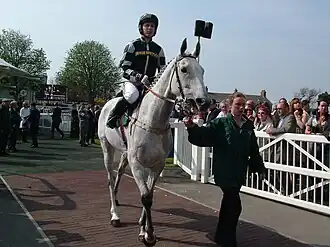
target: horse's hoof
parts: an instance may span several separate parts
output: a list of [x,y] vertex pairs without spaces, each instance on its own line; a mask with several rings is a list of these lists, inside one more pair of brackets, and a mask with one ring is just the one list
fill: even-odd
[[150,239],[145,236],[143,238],[143,242],[145,246],[150,247],[155,246],[155,245],[157,241],[155,234],[152,239]]
[[138,240],[143,243],[144,241],[144,234],[142,234],[138,236]]
[[115,201],[116,206],[120,206],[119,202],[120,201],[116,200]]
[[114,227],[119,227],[120,225],[120,220],[118,219],[116,220],[111,220],[111,225]]

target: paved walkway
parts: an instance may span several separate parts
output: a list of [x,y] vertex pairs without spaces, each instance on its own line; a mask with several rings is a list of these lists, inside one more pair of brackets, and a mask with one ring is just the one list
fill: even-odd
[[[106,182],[106,177],[104,171],[83,171],[81,172],[67,172],[52,174],[41,174],[30,176],[12,176],[7,178],[8,183],[12,185],[16,193],[46,234],[53,242],[55,246],[142,246],[137,240],[137,235],[139,228],[137,222],[141,211],[139,193],[136,187],[134,180],[128,177],[124,177],[120,190],[119,201],[123,204],[121,208],[121,220],[124,226],[120,228],[113,228],[109,223],[109,197]],[[155,224],[155,230],[159,240],[158,246],[216,246],[207,239],[206,234],[213,231],[217,218],[217,212],[191,201],[156,188],[155,193],[155,202],[153,208],[153,217]],[[241,222],[238,231],[239,247],[274,247],[280,246],[301,247],[308,246],[289,239],[269,230],[250,224]]]
[[[330,229],[330,217],[308,211],[288,205],[241,193],[241,198],[243,206],[243,211],[241,215],[242,220],[246,222],[252,222],[257,225],[267,228],[282,234],[309,244],[313,246],[330,247],[330,234],[326,229]],[[222,197],[222,194],[219,188],[210,184],[201,184],[192,182],[187,180],[183,182],[174,182],[173,179],[165,176],[160,184],[161,187],[174,192],[180,195],[196,201],[201,202],[209,207],[216,209],[220,208],[220,201]]]
[[45,243],[40,233],[32,222],[22,209],[15,199],[7,189],[7,188],[2,185],[0,187],[0,246],[5,247],[21,247],[25,246],[34,247],[48,247],[48,244]]
[[[109,197],[106,182],[106,178],[99,147],[80,148],[76,142],[67,140],[43,140],[40,149],[31,150],[25,146],[21,146],[22,152],[0,159],[0,173],[7,175],[6,180],[11,186],[18,197],[55,246],[142,246],[137,240],[138,228],[137,222],[140,215],[140,200],[136,185],[130,177],[125,176],[120,187],[119,201],[123,204],[120,208],[122,222],[124,226],[120,228],[112,228],[109,223]],[[206,238],[206,234],[213,231],[217,218],[217,212],[208,207],[194,201],[157,188],[155,192],[155,200],[153,208],[153,216],[155,224],[155,231],[159,240],[157,246],[215,246]],[[0,223],[8,227],[0,229],[0,246],[22,247],[47,246],[45,239],[36,228],[22,210],[9,192],[2,187],[1,191],[0,216]],[[181,173],[176,174],[172,172],[164,177],[158,185],[183,195],[205,203],[212,207],[218,208],[219,193],[216,187],[208,185],[201,185],[183,178]],[[306,245],[285,237],[267,228],[244,222],[240,222],[238,233],[240,247],[257,246],[268,247],[277,246],[302,247]],[[257,202],[252,205],[245,205],[244,211],[253,209],[261,215],[263,210],[270,211],[271,209],[262,208]],[[278,222],[282,221],[286,225],[286,215],[278,215]],[[19,175],[9,175],[14,171],[18,171]],[[298,229],[303,229],[303,225],[296,225]],[[256,217],[256,221],[260,221],[260,217]]]

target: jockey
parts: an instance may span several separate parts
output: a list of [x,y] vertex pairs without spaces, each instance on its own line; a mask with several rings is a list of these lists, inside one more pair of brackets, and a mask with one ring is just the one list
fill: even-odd
[[123,70],[123,76],[125,79],[123,91],[123,97],[121,97],[110,114],[107,123],[108,128],[113,128],[117,127],[117,121],[124,113],[127,106],[134,103],[139,99],[140,91],[143,87],[140,80],[146,75],[149,79],[150,84],[154,78],[157,68],[159,70],[166,65],[166,61],[163,49],[156,43],[152,39],[156,34],[159,22],[157,17],[153,14],[145,14],[140,18],[138,26],[141,37],[131,42],[125,47],[123,57],[120,62],[120,66]]

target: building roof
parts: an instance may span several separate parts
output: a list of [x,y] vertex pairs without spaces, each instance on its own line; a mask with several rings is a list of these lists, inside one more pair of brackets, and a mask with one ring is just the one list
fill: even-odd
[[[245,95],[247,98],[247,100],[252,100],[256,103],[259,101],[265,102],[265,101],[269,103],[269,104],[273,104],[272,103],[269,99],[267,99],[266,95],[266,91],[265,90],[261,90],[260,94],[253,95],[251,94],[245,94]],[[228,99],[233,93],[222,93],[212,92],[208,92],[209,97],[216,100],[217,102],[218,103],[219,103],[224,100]],[[236,88],[234,92],[238,90]]]

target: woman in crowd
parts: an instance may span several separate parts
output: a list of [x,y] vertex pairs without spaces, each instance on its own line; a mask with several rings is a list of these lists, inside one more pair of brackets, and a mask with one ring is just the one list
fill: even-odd
[[226,117],[228,113],[228,104],[227,100],[223,100],[222,102],[221,100],[219,107],[220,105],[219,109],[220,107],[220,112],[217,117],[218,118],[222,117]]
[[309,102],[310,104],[309,100],[303,99],[302,98],[301,105],[303,112],[303,116],[302,118],[306,126],[308,119],[309,121],[310,117],[309,111],[310,113]]
[[269,108],[262,104],[257,110],[257,116],[254,123],[255,129],[255,130],[260,131],[265,131],[269,128],[273,127],[273,123],[272,116],[271,116]]
[[244,112],[247,117],[247,118],[253,122],[254,122],[255,118],[254,114],[254,110],[255,106],[253,101],[252,100],[248,100],[250,101],[247,101],[245,108],[245,111]]
[[318,102],[318,108],[316,114],[310,118],[306,125],[306,129],[305,133],[308,134],[321,134],[325,135],[326,138],[329,139],[329,135],[330,127],[328,107],[329,105],[327,101],[327,100],[321,98]]
[[302,110],[300,99],[296,98],[293,98],[290,103],[290,112],[295,116],[297,124],[296,133],[301,134],[302,134],[305,132],[306,124],[308,120],[307,117],[309,117],[305,114],[304,113],[303,108]]
[[[306,129],[305,134],[314,134],[321,135],[325,136],[330,141],[330,125],[329,114],[328,110],[329,104],[328,99],[321,97],[319,97],[318,103],[318,107],[315,115],[310,118],[306,125]],[[313,144],[309,146],[309,152],[314,156],[320,161],[328,167],[330,167],[329,148],[329,144],[318,143],[316,144],[310,143]],[[323,201],[329,201],[329,188],[325,187],[323,190]],[[318,188],[315,193],[316,193],[316,198],[320,200],[322,196],[322,192],[321,188]],[[314,164],[311,162],[307,168],[314,169]],[[322,182],[322,178],[317,178],[316,183]],[[315,166],[320,170],[321,169],[319,166]],[[313,193],[309,194],[312,198]],[[315,183],[312,180],[311,183]]]

